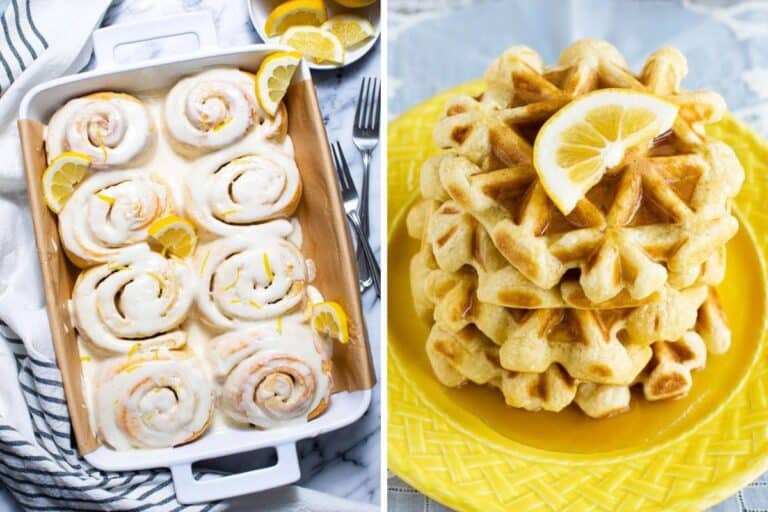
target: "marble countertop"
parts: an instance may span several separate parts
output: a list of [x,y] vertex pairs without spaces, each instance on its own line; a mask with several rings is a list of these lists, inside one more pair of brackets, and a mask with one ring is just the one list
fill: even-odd
[[[299,485],[356,501],[378,504],[380,499],[380,386],[374,388],[370,408],[360,420],[345,428],[298,443],[302,476]],[[366,76],[380,77],[380,45],[378,42],[369,54],[356,63],[339,70],[318,72],[312,71],[330,143],[340,140],[353,173],[359,180],[362,166],[359,154],[352,142],[352,129],[355,106],[361,79]],[[137,21],[193,11],[208,11],[215,21],[219,45],[223,47],[238,46],[261,42],[249,19],[247,0],[226,1],[216,0],[170,0],[159,2],[148,0],[124,0],[114,2],[106,14],[102,26],[131,21]],[[362,299],[377,375],[380,375],[380,303],[371,290]],[[380,163],[378,149],[374,154],[371,171],[371,241],[376,254],[380,259]],[[133,61],[144,56],[152,56],[157,48],[137,48],[132,52],[122,52],[122,57]],[[212,466],[221,469],[237,468],[240,462],[235,456]],[[11,501],[0,484],[0,508],[7,511]],[[237,500],[242,508],[247,499]]]
[[[482,76],[487,65],[507,47],[523,44],[536,49],[547,63],[555,62],[559,52],[573,40],[588,37],[609,40],[622,52],[633,69],[637,69],[652,50],[665,45],[677,46],[688,58],[689,72],[683,84],[689,89],[708,88],[723,94],[732,113],[768,137],[768,2],[720,0],[574,0],[567,2],[555,0],[422,0],[388,0],[388,111],[391,119],[441,91]],[[768,478],[768,473],[710,510],[720,512],[768,510]],[[388,500],[390,512],[448,511],[444,507],[426,498],[393,476],[389,481]],[[444,56],[451,56],[448,65]]]

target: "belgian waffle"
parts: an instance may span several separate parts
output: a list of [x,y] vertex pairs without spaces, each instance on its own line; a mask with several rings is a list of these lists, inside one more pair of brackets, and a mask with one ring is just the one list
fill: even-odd
[[[738,223],[730,211],[730,199],[737,193],[743,179],[743,170],[730,147],[705,137],[701,126],[722,116],[722,99],[709,92],[688,93],[677,90],[686,66],[679,53],[667,49],[654,53],[637,79],[622,67],[622,61],[603,44],[586,41],[567,49],[556,71],[542,72],[531,50],[509,50],[489,68],[486,78],[491,88],[482,98],[458,97],[448,102],[444,116],[437,124],[433,135],[438,146],[452,150],[427,162],[422,170],[422,195],[435,200],[453,199],[483,225],[501,254],[519,272],[539,287],[548,290],[558,286],[571,269],[578,269],[578,283],[589,304],[596,307],[607,301],[643,301],[667,284],[681,289],[699,281],[705,265],[736,232]],[[657,140],[650,148],[631,152],[618,167],[611,169],[567,217],[561,214],[546,194],[531,163],[531,146],[541,122],[574,96],[601,87],[618,86],[657,91],[682,105],[672,131]]]
[[[676,49],[662,48],[651,55],[638,76],[631,73],[619,52],[605,41],[578,41],[563,52],[557,66],[545,68],[536,52],[523,46],[509,49],[491,64],[485,75],[487,90],[478,97],[460,96],[449,101],[434,130],[434,143],[445,151],[425,161],[420,173],[421,200],[408,212],[408,233],[421,242],[410,266],[412,293],[417,314],[432,324],[426,347],[437,380],[452,388],[470,382],[499,388],[510,406],[533,410],[559,411],[573,402],[590,417],[605,417],[628,409],[632,386],[638,386],[647,401],[683,397],[692,386],[692,372],[705,366],[708,354],[723,354],[732,338],[714,288],[725,275],[725,245],[739,228],[730,206],[743,181],[743,170],[730,147],[705,135],[705,124],[720,120],[726,107],[716,93],[683,91],[679,83],[688,71],[685,59]],[[646,147],[632,149],[591,188],[571,212],[565,216],[550,199],[533,166],[532,147],[541,125],[561,108],[582,95],[603,88],[624,88],[652,93],[680,106],[672,128]]]

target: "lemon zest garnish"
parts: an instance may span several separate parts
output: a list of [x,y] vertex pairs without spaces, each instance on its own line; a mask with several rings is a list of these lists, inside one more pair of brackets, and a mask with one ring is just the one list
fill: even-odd
[[239,280],[240,274],[240,268],[239,266],[236,270],[236,274],[234,280],[228,285],[224,288],[224,291],[227,291],[231,289],[236,285]]
[[106,194],[102,193],[97,193],[96,196],[99,199],[111,205],[115,204],[115,198]]
[[136,370],[142,367],[142,363],[136,363],[125,367],[120,371],[123,373],[131,373]]
[[252,300],[249,300],[249,305],[254,308],[258,310],[262,310],[262,306],[256,302]]
[[155,279],[161,287],[164,285],[164,281],[162,277],[158,274],[154,272],[148,271],[147,270],[146,274]]
[[103,135],[100,130],[98,133],[97,131],[97,140],[99,148],[102,150],[104,161],[106,162],[108,155],[107,148],[103,141]]
[[241,300],[236,298],[235,299],[231,299],[230,303],[233,304],[240,304],[241,302]]
[[271,267],[267,253],[263,253],[263,263],[265,271],[266,274],[270,282],[272,282],[274,278],[274,274],[271,268]]
[[119,271],[130,270],[130,267],[123,265],[119,265],[115,263],[113,263],[108,266],[108,270]]
[[86,355],[82,355],[81,357],[80,355],[80,361],[83,362],[89,362],[92,360],[90,356]]
[[154,417],[155,417],[155,413],[152,412],[145,414],[143,417],[144,422],[147,423],[151,422]]
[[129,350],[127,354],[130,356],[136,353],[140,348],[140,344],[138,343],[134,343]]
[[231,209],[220,213],[221,217],[225,217],[234,213],[236,213],[240,210],[238,209]]
[[232,118],[230,117],[214,126],[213,130],[214,132],[218,132],[221,130],[232,121]]
[[277,331],[279,334],[282,334],[282,316],[279,316],[276,321],[276,325]]
[[202,261],[200,271],[200,276],[203,276],[207,262],[209,258],[211,251],[212,250],[208,250],[205,255]]

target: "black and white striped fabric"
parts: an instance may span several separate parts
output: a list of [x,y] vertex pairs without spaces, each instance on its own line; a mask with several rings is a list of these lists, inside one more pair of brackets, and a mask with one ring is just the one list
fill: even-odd
[[[18,104],[25,91],[39,82],[61,75],[75,63],[92,30],[104,14],[110,0],[0,0],[0,8],[5,7],[0,23],[0,151],[7,156],[0,165],[0,379],[0,483],[24,509],[61,512],[95,510],[146,511],[205,511],[223,508],[218,503],[185,507],[176,500],[170,472],[162,469],[133,472],[101,472],[79,456],[72,433],[59,370],[55,363],[47,323],[29,212],[21,187],[23,183],[20,167],[15,121]],[[199,473],[197,477],[204,478],[214,473]],[[20,185],[3,187],[16,182]]]
[[[18,370],[18,381],[32,421],[35,440],[30,440],[0,417],[0,480],[26,510],[63,511],[108,510],[133,511],[207,511],[219,508],[216,504],[193,506],[183,506],[176,501],[171,476],[167,470],[150,470],[134,472],[100,472],[79,456],[73,439],[59,370],[55,364],[29,355],[21,340],[5,338],[0,343],[7,343],[15,358]],[[0,330],[9,334],[7,326],[3,326]]]
[[10,0],[5,12],[0,20],[3,31],[3,39],[0,45],[0,64],[2,68],[0,75],[0,94],[6,91],[14,81],[48,46],[48,42],[35,24],[34,19],[31,14],[30,0]]

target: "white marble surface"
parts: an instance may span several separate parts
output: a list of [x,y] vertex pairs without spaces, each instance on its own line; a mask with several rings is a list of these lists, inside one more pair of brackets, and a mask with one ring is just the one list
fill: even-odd
[[[357,422],[349,427],[298,443],[302,476],[299,485],[357,501],[378,504],[380,499],[380,407],[379,386],[375,386],[370,410]],[[219,45],[223,47],[238,46],[259,42],[258,36],[249,22],[247,0],[124,0],[113,2],[104,19],[103,26],[129,21],[136,21],[201,10],[209,12],[215,20]],[[359,179],[361,166],[359,154],[351,141],[352,121],[360,82],[363,76],[380,76],[379,42],[369,54],[356,63],[337,71],[312,72],[330,142],[341,141],[352,170]],[[378,149],[372,162],[371,191],[371,238],[376,255],[380,258],[380,162]],[[363,298],[364,311],[378,376],[380,370],[380,303],[370,290]],[[154,55],[164,49],[157,45],[145,45],[120,54],[134,61]],[[232,469],[246,466],[246,457],[232,457],[211,466]],[[258,503],[258,495],[238,500],[240,508],[249,509],[248,503]],[[0,487],[0,510],[9,510],[11,504]]]

